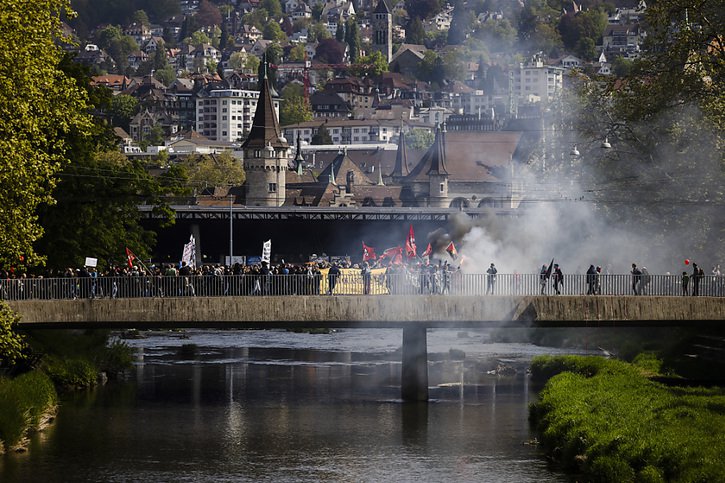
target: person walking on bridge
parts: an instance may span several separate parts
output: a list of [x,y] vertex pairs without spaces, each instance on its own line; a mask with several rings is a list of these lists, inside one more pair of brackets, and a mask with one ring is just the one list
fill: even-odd
[[491,263],[487,271],[488,276],[487,279],[487,294],[494,294],[495,286],[496,282],[497,270],[494,264],[495,263]]
[[632,268],[631,272],[632,276],[632,288],[634,295],[640,295],[640,291],[639,288],[641,280],[641,275],[642,273],[635,263],[632,263]]
[[560,287],[563,287],[563,273],[558,264],[554,264],[553,281],[553,285],[555,292],[557,295],[561,294]]

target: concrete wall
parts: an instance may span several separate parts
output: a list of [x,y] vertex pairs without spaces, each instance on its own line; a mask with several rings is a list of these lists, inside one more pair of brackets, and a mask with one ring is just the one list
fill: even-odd
[[725,298],[695,297],[526,296],[522,297],[491,296],[485,297],[455,296],[280,296],[276,297],[159,298],[58,300],[33,300],[8,302],[22,317],[21,326],[48,327],[134,327],[141,328],[184,327],[248,327],[263,328],[286,327],[407,327],[412,325],[429,327],[546,326],[648,326],[706,324],[716,324],[725,320]]

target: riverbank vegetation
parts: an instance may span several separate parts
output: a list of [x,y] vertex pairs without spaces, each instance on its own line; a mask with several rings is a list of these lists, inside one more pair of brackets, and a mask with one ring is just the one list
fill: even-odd
[[41,430],[55,415],[58,396],[51,379],[41,371],[36,370],[21,375],[15,378],[0,377],[0,453],[25,446],[25,440],[29,432]]
[[37,331],[22,335],[17,329],[18,316],[0,301],[0,453],[24,447],[28,434],[33,431],[40,430],[55,414],[59,390],[91,387],[97,383],[100,373],[113,377],[129,367],[132,361],[131,349],[121,341],[109,342],[110,331]]
[[720,458],[725,450],[725,390],[719,387],[701,388],[670,387],[649,379],[658,373],[661,366],[655,357],[641,356],[631,363],[591,356],[542,356],[532,362],[532,377],[534,381],[548,381],[540,394],[539,401],[531,406],[531,420],[540,436],[541,443],[550,455],[567,469],[582,475],[586,481],[641,481],[646,482],[669,481],[725,481],[725,469]]

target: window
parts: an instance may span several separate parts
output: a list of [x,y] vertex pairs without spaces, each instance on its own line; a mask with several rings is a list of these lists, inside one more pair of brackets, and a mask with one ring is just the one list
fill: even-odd
[[445,183],[440,183],[440,193],[444,193],[445,189]]
[[268,186],[268,192],[271,193],[276,193],[277,191],[277,183],[269,183]]

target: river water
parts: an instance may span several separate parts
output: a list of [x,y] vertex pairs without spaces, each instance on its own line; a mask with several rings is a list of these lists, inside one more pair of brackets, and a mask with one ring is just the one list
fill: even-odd
[[[549,468],[539,447],[527,443],[534,437],[528,422],[528,404],[537,397],[524,371],[533,355],[562,351],[525,344],[490,343],[488,331],[428,330],[430,403],[412,404],[400,402],[400,357],[402,330],[349,329],[326,334],[293,333],[282,331],[188,331],[184,333],[159,333],[127,342],[136,349],[137,360],[127,380],[64,396],[57,420],[47,431],[33,437],[28,453],[0,456],[0,482],[301,482],[464,481],[518,482],[567,481],[566,477]],[[489,373],[497,368],[515,368],[514,375]],[[196,344],[197,352],[182,350],[183,344]]]

